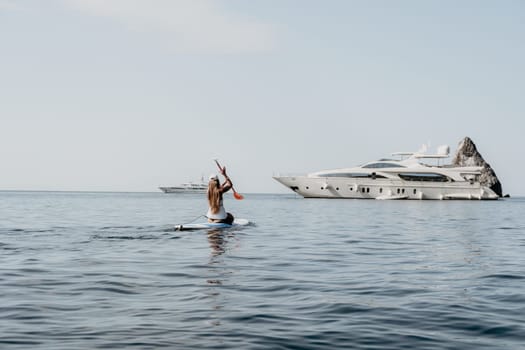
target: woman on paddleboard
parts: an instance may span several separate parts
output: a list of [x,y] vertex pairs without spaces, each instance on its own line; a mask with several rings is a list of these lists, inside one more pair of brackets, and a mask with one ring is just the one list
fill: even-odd
[[220,170],[225,179],[225,181],[221,186],[218,176],[214,174],[210,175],[208,186],[207,194],[209,207],[207,214],[208,222],[232,224],[234,220],[232,213],[227,213],[223,205],[223,194],[231,189],[233,185],[230,179],[226,173],[226,168],[222,167]]

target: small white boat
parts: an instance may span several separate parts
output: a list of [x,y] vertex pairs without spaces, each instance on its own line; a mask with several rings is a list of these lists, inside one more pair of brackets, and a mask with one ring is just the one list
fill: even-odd
[[200,182],[191,182],[183,183],[177,186],[163,187],[159,187],[159,189],[163,191],[165,193],[206,193],[207,191],[208,185],[202,178]]

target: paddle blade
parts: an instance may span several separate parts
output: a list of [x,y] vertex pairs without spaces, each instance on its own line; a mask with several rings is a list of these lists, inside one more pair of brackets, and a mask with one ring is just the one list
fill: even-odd
[[244,198],[245,197],[240,194],[234,191],[233,194],[234,198],[238,200],[243,200]]

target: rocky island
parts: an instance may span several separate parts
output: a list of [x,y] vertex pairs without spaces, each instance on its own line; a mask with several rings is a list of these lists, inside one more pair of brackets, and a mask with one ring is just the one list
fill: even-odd
[[459,144],[456,153],[452,162],[453,165],[462,167],[467,166],[480,166],[482,167],[480,179],[480,184],[488,187],[501,197],[503,197],[502,186],[494,171],[488,163],[486,162],[477,149],[475,144],[469,137],[465,137]]

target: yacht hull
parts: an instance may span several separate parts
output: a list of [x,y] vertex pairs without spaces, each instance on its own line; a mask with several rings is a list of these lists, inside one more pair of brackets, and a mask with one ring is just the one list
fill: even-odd
[[498,195],[489,188],[477,182],[471,183],[467,181],[440,183],[435,183],[424,181],[406,181],[394,179],[348,178],[332,177],[328,178],[307,176],[273,176],[274,179],[298,194],[306,198],[344,198],[367,199],[402,199],[425,200],[443,200],[448,199],[479,200],[498,199]]

